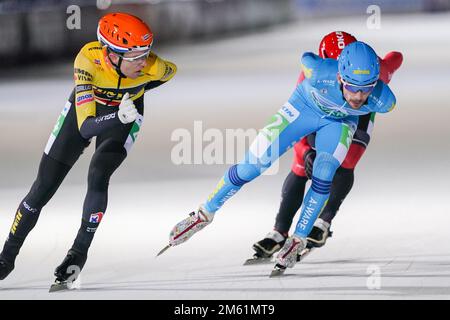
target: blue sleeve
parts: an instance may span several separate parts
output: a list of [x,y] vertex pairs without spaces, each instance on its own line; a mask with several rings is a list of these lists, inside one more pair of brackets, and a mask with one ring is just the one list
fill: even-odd
[[314,78],[317,73],[317,69],[323,60],[322,58],[321,58],[317,55],[311,52],[308,52],[304,53],[301,59],[301,68],[304,74],[306,79],[309,81],[313,81]]
[[379,100],[382,102],[379,106],[378,110],[376,110],[376,112],[381,113],[386,113],[391,111],[395,108],[396,102],[396,98],[394,94],[391,90],[388,85],[383,84],[383,89],[380,96]]

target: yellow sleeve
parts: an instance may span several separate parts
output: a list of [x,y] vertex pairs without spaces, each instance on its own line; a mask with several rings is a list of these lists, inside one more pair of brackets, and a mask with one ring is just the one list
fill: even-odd
[[151,77],[151,81],[159,81],[166,82],[170,80],[175,74],[177,70],[177,68],[175,64],[171,62],[162,59],[155,54],[151,54],[150,58],[150,67],[148,73]]
[[166,82],[173,78],[177,71],[177,68],[175,64],[171,62],[160,59],[162,62],[163,67],[164,65],[164,71],[162,74],[162,78],[161,76],[160,81],[162,81]]
[[93,83],[95,72],[95,68],[92,63],[81,50],[77,56],[74,63],[74,78],[76,87],[75,92],[75,103],[77,118],[78,128],[80,129],[86,118],[93,116],[94,118],[96,114],[96,104],[94,98]]

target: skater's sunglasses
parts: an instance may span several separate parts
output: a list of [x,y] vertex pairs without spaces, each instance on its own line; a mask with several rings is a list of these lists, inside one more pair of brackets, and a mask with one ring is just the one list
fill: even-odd
[[142,54],[134,57],[126,57],[122,55],[122,59],[128,62],[133,62],[145,60],[147,59],[150,53],[150,50]]
[[376,85],[377,85],[377,81],[374,82],[368,85],[364,85],[362,86],[349,83],[345,81],[341,78],[342,84],[343,82],[343,87],[347,90],[353,93],[358,93],[356,92],[360,91],[363,93],[368,93],[372,92]]

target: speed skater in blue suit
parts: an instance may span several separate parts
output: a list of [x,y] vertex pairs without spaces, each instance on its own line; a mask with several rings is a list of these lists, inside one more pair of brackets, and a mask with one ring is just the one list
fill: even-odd
[[281,156],[303,137],[314,132],[316,133],[316,157],[313,164],[312,183],[304,199],[299,219],[294,232],[286,241],[276,259],[276,266],[283,269],[293,267],[297,260],[297,255],[307,246],[306,238],[311,230],[316,219],[327,203],[334,174],[345,158],[358,123],[359,116],[374,112],[386,113],[395,108],[396,99],[389,86],[379,80],[380,67],[377,55],[373,49],[365,43],[357,41],[345,46],[338,60],[324,59],[311,52],[304,53],[301,59],[301,67],[306,79],[297,85],[291,96],[260,132],[251,145],[243,160],[228,169],[206,201],[173,228],[169,237],[169,246],[174,246],[184,242],[213,221],[214,215],[226,201],[239,191],[243,185],[253,180],[264,172]]

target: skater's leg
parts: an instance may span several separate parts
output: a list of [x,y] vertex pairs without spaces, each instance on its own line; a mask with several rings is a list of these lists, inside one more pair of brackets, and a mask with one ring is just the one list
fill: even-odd
[[[88,188],[84,203],[81,223],[75,239],[72,246],[63,262],[55,269],[55,275],[58,281],[66,280],[71,273],[67,271],[68,263],[75,263],[81,271],[86,261],[89,248],[93,240],[96,231],[107,209],[109,181],[112,175],[125,159],[135,140],[138,132],[143,122],[143,108],[137,108],[140,114],[135,122],[118,128],[97,137],[96,146],[96,150],[91,161],[88,174]],[[106,109],[97,110],[98,115],[107,114],[112,110]]]
[[324,245],[328,237],[333,233],[330,231],[331,223],[338,211],[340,206],[352,187],[354,179],[354,170],[343,168],[342,164],[336,171],[330,191],[329,199],[319,218],[315,221],[313,227],[308,236],[308,247],[320,247]]
[[342,203],[352,188],[354,180],[354,169],[346,169],[341,166],[336,172],[331,188],[330,192],[330,196],[328,202],[320,216],[321,219],[330,224],[337,213]]
[[299,209],[302,203],[304,195],[307,178],[304,176],[299,176],[291,171],[286,178],[283,184],[282,193],[282,198],[279,210],[276,219],[274,228],[278,231],[283,234],[287,234],[288,233],[294,217],[296,213]]
[[311,147],[307,140],[307,136],[298,141],[294,147],[294,158],[291,171],[286,178],[283,184],[282,190],[280,207],[275,220],[275,224],[272,230],[262,239],[253,244],[253,248],[256,252],[254,256],[251,260],[253,262],[261,258],[266,259],[272,257],[272,255],[282,248],[288,235],[289,230],[291,226],[293,218],[302,204],[306,183],[308,179],[306,175],[304,156],[307,152],[311,150]]
[[336,172],[333,181],[330,192],[330,196],[327,204],[317,220],[315,221],[314,226],[308,236],[308,246],[320,247],[324,245],[327,239],[332,233],[330,230],[331,223],[344,200],[352,188],[354,181],[354,170],[357,164],[363,155],[370,141],[374,121],[375,113],[359,117],[359,123],[348,152],[343,162]]
[[274,229],[287,236],[292,223],[293,218],[300,207],[302,203],[304,195],[306,184],[308,180],[305,169],[305,162],[304,157],[311,149],[311,147],[307,141],[307,137],[305,137],[294,146],[294,159],[291,172],[288,175],[283,183],[280,207],[275,222]]
[[312,184],[305,197],[300,216],[299,221],[296,227],[295,235],[301,238],[306,238],[311,230],[314,222],[326,204],[328,200],[333,179],[335,173],[347,154],[357,122],[357,118],[352,118],[345,122],[331,122],[323,127],[317,132],[316,143],[317,156],[314,162],[313,171]]
[[108,141],[104,141],[96,150],[91,161],[88,174],[88,187],[86,196],[84,201],[81,225],[75,240],[71,249],[81,252],[87,252],[90,246],[95,233],[107,208],[109,182],[112,175],[125,159],[127,154],[122,142],[112,140]]
[[272,165],[275,161],[301,138],[317,129],[320,119],[316,113],[307,107],[303,107],[299,110],[293,107],[290,103],[286,103],[271,119],[268,125],[262,129],[251,146],[243,161],[229,168],[207,200],[196,212],[191,213],[189,217],[176,224],[170,233],[169,242],[172,246],[177,245],[186,241],[194,234],[202,229],[212,221],[215,213],[225,202],[228,199],[238,192],[243,185],[251,181],[260,175]]
[[313,168],[312,185],[305,197],[298,222],[293,236],[285,244],[277,257],[277,265],[284,267],[293,267],[297,260],[297,255],[305,248],[307,243],[306,238],[310,232],[317,217],[325,206],[328,199],[333,178],[335,172],[345,158],[347,151],[352,139],[353,133],[356,128],[357,118],[353,117],[344,122],[334,121],[324,119],[325,124],[317,131],[316,140],[316,146],[317,154]]
[[[79,133],[76,122],[76,116],[73,104],[73,92],[71,97],[65,106],[59,117],[56,125],[50,136],[40,163],[37,177],[32,186],[30,191],[20,203],[10,232],[0,256],[0,260],[4,260],[13,267],[15,259],[26,237],[36,224],[39,216],[42,209],[53,196],[66,176],[85,148],[89,145],[89,141],[82,138]],[[0,274],[0,279],[6,277],[7,273]]]
[[[307,244],[306,238],[310,232],[317,217],[320,213],[328,198],[333,176],[340,163],[331,153],[324,151],[316,143],[317,149],[317,154],[313,168],[312,184],[305,197],[299,219],[293,236],[288,239],[278,255],[276,268],[280,268],[293,267],[297,261],[297,257],[306,246]],[[320,130],[316,136],[319,139]]]
[[337,213],[342,203],[353,187],[354,177],[354,170],[357,164],[363,155],[370,141],[375,115],[375,113],[359,117],[358,127],[353,137],[353,139],[348,152],[340,168],[338,169],[334,178],[330,194],[330,198],[327,205],[320,216],[326,222],[330,223]]
[[109,180],[114,171],[118,168],[125,158],[126,154],[123,144],[117,145],[115,141],[105,141],[95,152],[89,167],[88,182],[88,189],[84,203],[81,225],[72,246],[62,264],[57,267],[55,271],[55,275],[58,281],[65,281],[73,272],[67,269],[70,265],[76,265],[78,269],[77,272],[81,271],[86,261],[89,248],[107,207],[108,191]]
[[41,160],[37,176],[29,192],[21,202],[18,208],[11,228],[7,239],[5,242],[1,255],[1,259],[14,266],[15,260],[27,236],[36,224],[42,208],[44,207],[54,194],[71,168],[67,165],[57,161],[44,154]]
[[213,214],[232,196],[238,192],[243,185],[251,181],[260,175],[266,170],[282,155],[304,136],[314,131],[317,127],[318,121],[317,116],[314,112],[307,108],[302,108],[300,112],[287,102],[271,119],[268,125],[262,129],[251,146],[243,161],[233,166],[228,170],[220,181],[215,190],[210,195],[205,203],[205,210]]
[[277,213],[274,229],[271,231],[262,239],[253,244],[253,248],[256,253],[254,258],[269,258],[283,246],[287,237],[293,218],[300,207],[303,199],[305,187],[307,181],[307,177],[299,176],[292,171],[291,171],[285,179],[282,190],[282,198],[278,214]]

